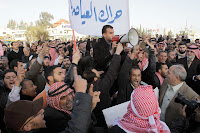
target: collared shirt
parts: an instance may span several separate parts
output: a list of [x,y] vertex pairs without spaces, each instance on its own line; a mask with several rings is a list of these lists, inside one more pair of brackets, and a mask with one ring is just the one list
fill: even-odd
[[165,121],[165,116],[166,110],[169,104],[175,95],[176,93],[180,88],[183,84],[183,82],[175,86],[172,86],[168,84],[168,88],[167,89],[164,97],[163,100],[161,107],[161,112],[160,119],[163,121]]
[[20,52],[19,51],[19,49],[17,50],[11,49],[16,53]]
[[[142,81],[140,82],[138,87],[142,85],[144,86],[148,85],[148,84]],[[135,88],[136,89],[131,82],[131,85],[134,91]]]
[[[109,46],[109,52],[112,48],[112,42],[108,42],[106,41]],[[115,54],[111,52],[110,52],[111,55]]]

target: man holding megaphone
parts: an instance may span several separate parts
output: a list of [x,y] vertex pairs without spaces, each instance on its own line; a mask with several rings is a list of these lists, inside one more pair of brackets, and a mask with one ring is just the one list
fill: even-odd
[[114,30],[112,26],[110,25],[105,25],[104,27],[103,25],[102,31],[102,35],[103,37],[99,39],[99,41],[98,42],[94,44],[93,49],[93,53],[95,65],[95,68],[98,70],[105,70],[107,67],[109,63],[109,62],[112,58],[113,52],[114,54],[114,50],[117,46],[117,43],[115,42],[112,43],[112,39],[114,36]]
[[131,28],[128,33],[121,36],[114,36],[114,30],[112,26],[110,25],[104,25],[102,29],[102,36],[103,36],[98,42],[94,44],[93,51],[94,49],[93,56],[94,56],[95,68],[98,70],[103,70],[105,71],[108,67],[110,63],[109,63],[111,59],[114,52],[115,52],[115,48],[116,48],[118,43],[129,43],[134,46],[135,45],[137,45],[139,40],[139,36],[137,32],[134,28]]

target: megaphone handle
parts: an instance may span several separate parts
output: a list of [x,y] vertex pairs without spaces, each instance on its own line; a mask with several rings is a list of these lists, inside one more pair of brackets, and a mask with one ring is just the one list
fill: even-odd
[[124,35],[120,37],[121,38],[117,41],[117,45],[121,40],[126,34],[124,34]]

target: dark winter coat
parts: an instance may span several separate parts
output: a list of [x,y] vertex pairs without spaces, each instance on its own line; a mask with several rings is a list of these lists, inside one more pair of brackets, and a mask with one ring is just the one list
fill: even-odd
[[183,58],[182,58],[178,60],[177,61],[178,64],[182,64],[186,70],[187,72],[187,77],[185,81],[186,81],[187,85],[191,87],[195,92],[199,92],[197,91],[200,89],[196,88],[193,78],[194,75],[197,75],[197,67],[200,63],[200,60],[195,57],[195,58],[189,68],[188,67],[187,61],[187,57]]
[[112,58],[112,55],[110,53],[110,47],[111,47],[106,41],[104,38],[101,38],[98,42],[94,44],[93,48],[93,52],[94,62],[96,67],[94,67],[98,70],[106,70],[108,66],[109,62]]
[[[129,71],[131,70],[132,66],[137,66],[137,60],[131,60],[130,58],[126,60],[125,60],[121,68],[118,78],[118,87],[119,85],[117,100],[117,104],[119,104],[130,100],[130,97],[132,92],[135,88],[132,87],[129,79]],[[146,83],[152,84],[153,80],[149,80],[154,78],[151,77],[154,75],[156,69],[155,66],[156,66],[155,63],[156,61],[154,51],[150,51],[149,58],[149,64],[145,71],[142,72],[142,81],[144,81],[145,82],[141,82],[140,85],[147,85]]]
[[5,124],[3,120],[4,116],[4,109],[6,108],[6,104],[8,99],[8,96],[11,90],[10,90],[1,83],[0,84],[0,130],[1,128],[2,132],[5,132]]
[[174,121],[172,123],[171,133],[200,133],[200,123],[193,121],[189,121],[189,119],[188,119],[181,115],[182,116],[176,117],[178,118]]
[[121,56],[115,54],[112,59],[111,64],[106,74],[103,78],[99,79],[98,80],[94,82],[94,86],[93,89],[95,91],[99,91],[101,92],[100,97],[100,101],[97,105],[93,112],[94,113],[97,120],[97,126],[104,127],[106,126],[105,120],[103,115],[102,110],[111,106],[111,100],[109,92],[111,87],[112,87],[114,82],[117,78],[120,67]]

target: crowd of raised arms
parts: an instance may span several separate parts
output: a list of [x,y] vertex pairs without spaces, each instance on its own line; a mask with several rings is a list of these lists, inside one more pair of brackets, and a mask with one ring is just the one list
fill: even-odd
[[[174,38],[170,36],[156,34],[156,36],[146,35],[139,36],[139,40],[137,45],[133,46],[129,43],[112,42],[112,38],[115,36],[113,27],[109,25],[105,25],[102,29],[102,38],[90,37],[83,39],[76,40],[76,46],[72,40],[64,41],[60,39],[50,40],[44,40],[42,36],[40,40],[32,43],[19,41],[13,42],[9,45],[0,40],[0,133],[127,133],[194,133],[200,133],[200,46],[199,39],[192,41],[186,36],[178,36]],[[125,102],[129,102],[127,108],[119,108],[116,112],[122,112],[127,109],[126,113],[116,117],[112,125],[108,126],[102,110],[118,105],[119,106]],[[115,115],[115,109],[112,114]]]

